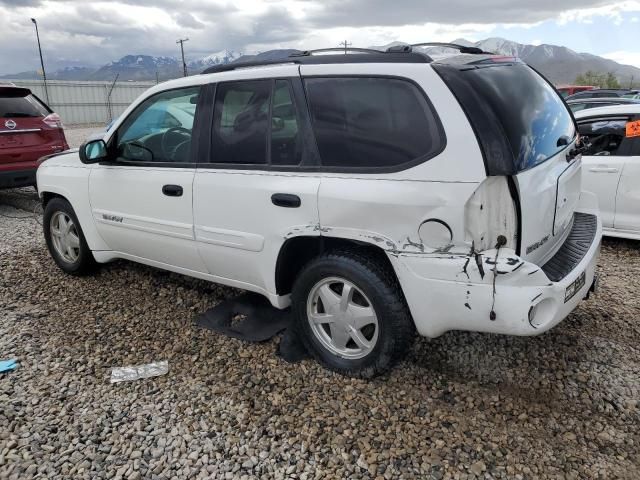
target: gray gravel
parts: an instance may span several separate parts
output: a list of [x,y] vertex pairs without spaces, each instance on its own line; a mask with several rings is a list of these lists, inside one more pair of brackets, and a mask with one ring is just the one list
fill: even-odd
[[97,133],[104,132],[105,126],[103,125],[93,125],[91,126],[69,126],[65,128],[65,135],[70,148],[78,148],[91,134]]
[[[277,340],[254,346],[194,328],[193,317],[234,292],[225,288],[125,262],[104,265],[96,276],[82,279],[62,275],[47,254],[40,227],[34,220],[0,217],[0,358],[18,358],[20,369],[0,376],[0,478],[292,478],[309,479],[378,478],[559,478],[640,479],[640,296],[640,242],[605,240],[601,260],[602,289],[552,332],[533,339],[455,332],[434,340],[419,339],[405,361],[388,376],[368,382],[340,377],[309,361],[291,365],[274,356]],[[168,375],[129,383],[109,384],[110,368],[162,360],[169,361]],[[0,215],[20,216],[29,213],[10,207],[23,192],[0,192]]]

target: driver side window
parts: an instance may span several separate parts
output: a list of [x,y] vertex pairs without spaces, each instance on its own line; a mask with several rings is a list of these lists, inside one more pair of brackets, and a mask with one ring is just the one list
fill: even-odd
[[588,146],[583,155],[588,156],[627,156],[632,154],[630,151],[630,139],[626,137],[626,125],[629,119],[625,117],[605,117],[601,118],[593,118],[579,123],[579,132],[582,137]]
[[147,99],[135,109],[118,129],[116,147],[118,159],[122,161],[187,163],[191,162],[191,138],[200,86],[162,92]]

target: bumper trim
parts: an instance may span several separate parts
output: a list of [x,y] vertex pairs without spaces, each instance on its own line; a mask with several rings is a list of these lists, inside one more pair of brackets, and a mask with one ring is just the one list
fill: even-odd
[[589,250],[594,241],[598,226],[597,216],[587,213],[575,212],[574,217],[573,225],[569,235],[563,244],[553,257],[541,268],[552,282],[559,282],[568,275],[578,266]]
[[36,168],[28,170],[14,170],[4,171],[0,170],[0,188],[14,188],[35,185],[36,183]]

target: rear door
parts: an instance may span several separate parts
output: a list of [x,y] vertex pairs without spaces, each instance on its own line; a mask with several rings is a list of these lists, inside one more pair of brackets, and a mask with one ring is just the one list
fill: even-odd
[[202,258],[209,272],[219,278],[221,282],[258,291],[275,293],[274,267],[281,248],[287,238],[300,235],[318,236],[320,232],[317,200],[320,178],[317,172],[304,168],[315,161],[308,142],[310,128],[297,66],[278,67],[276,78],[221,82],[216,85],[210,145],[209,163],[199,164],[194,184],[194,221],[195,235]]
[[510,176],[517,191],[520,214],[520,255],[529,261],[542,265],[554,254],[569,232],[581,191],[580,160],[569,155],[577,138],[576,125],[570,112],[555,88],[529,66],[517,61],[505,62],[501,57],[490,57],[465,64],[436,67],[455,94],[475,128],[477,137],[484,152],[487,174],[491,176]]

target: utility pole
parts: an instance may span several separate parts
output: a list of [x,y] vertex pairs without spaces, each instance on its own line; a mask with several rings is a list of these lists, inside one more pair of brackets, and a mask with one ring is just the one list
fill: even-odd
[[176,41],[176,44],[180,44],[182,58],[183,70],[183,76],[186,77],[187,75],[187,68],[185,60],[184,49],[183,44],[190,39],[186,38],[184,39],[180,39]]
[[42,51],[39,36],[38,26],[35,18],[31,18],[32,22],[35,26],[36,33],[38,46],[41,65],[45,94],[48,105],[50,102],[48,91],[46,76],[45,67],[44,67]]
[[353,43],[346,41],[348,40],[344,40],[344,41],[339,43],[339,46],[344,47],[344,52],[346,56],[348,49],[348,46],[349,48],[352,44]]

